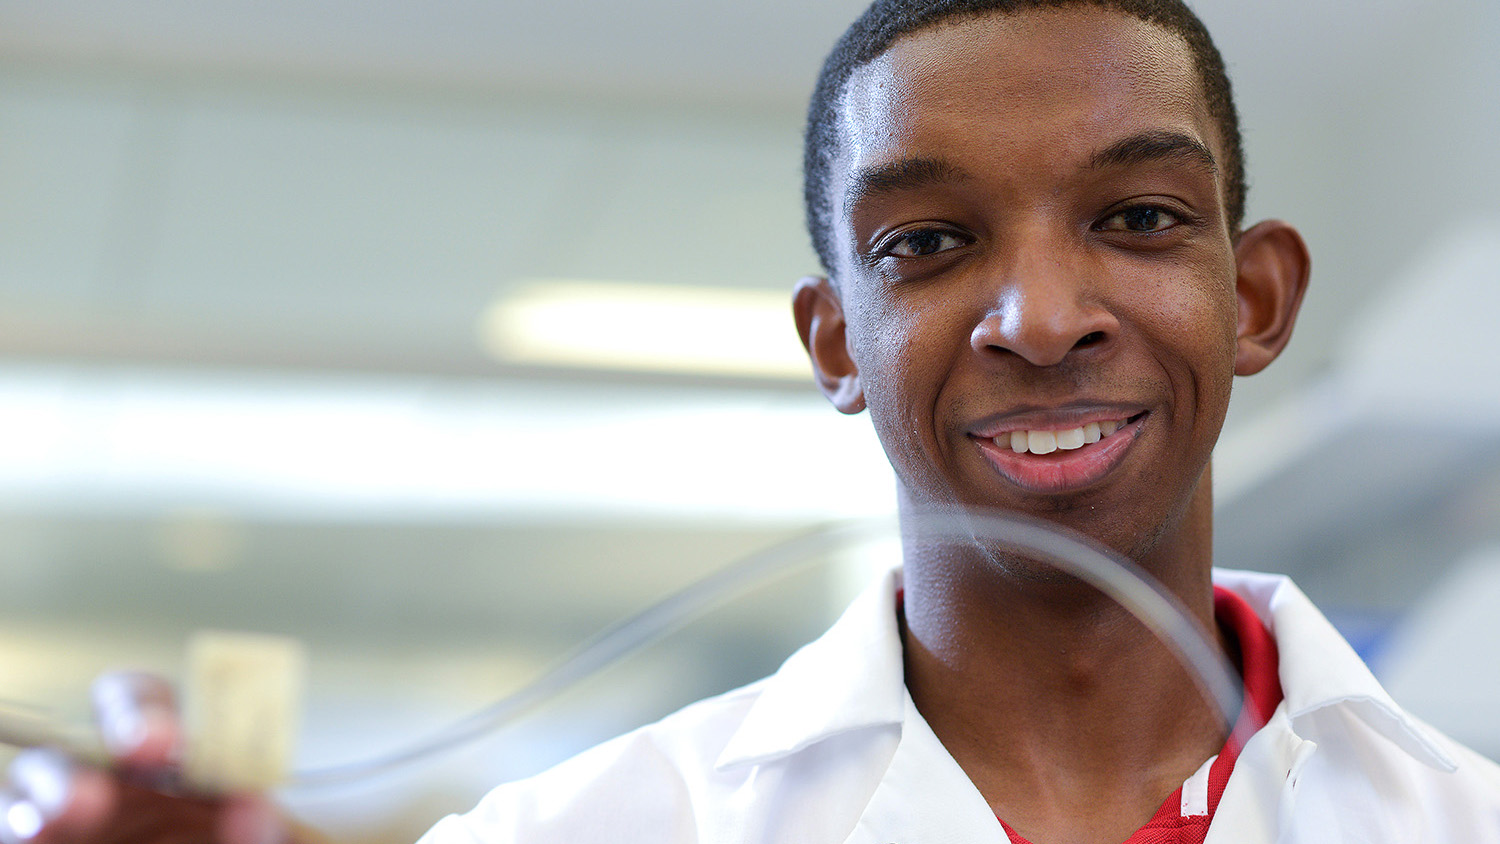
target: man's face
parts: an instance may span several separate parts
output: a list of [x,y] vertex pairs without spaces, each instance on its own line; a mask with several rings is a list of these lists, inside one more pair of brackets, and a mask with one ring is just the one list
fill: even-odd
[[1081,530],[1139,559],[1176,528],[1191,503],[1207,506],[1206,467],[1227,406],[1236,353],[1236,263],[1217,160],[1223,150],[1186,47],[1178,38],[1141,21],[1110,12],[1083,7],[967,20],[907,36],[851,78],[843,101],[841,158],[834,164],[834,235],[841,261],[835,271],[859,386],[909,504],[953,503],[1023,510]]

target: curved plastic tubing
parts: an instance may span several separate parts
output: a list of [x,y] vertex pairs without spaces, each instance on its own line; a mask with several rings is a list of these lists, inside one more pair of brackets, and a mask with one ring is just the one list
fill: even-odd
[[[832,525],[761,551],[715,573],[593,637],[526,686],[404,748],[356,762],[296,771],[284,785],[295,788],[335,785],[377,775],[449,751],[499,729],[568,688],[712,608],[776,576],[806,563],[819,553],[890,535],[894,525],[885,519]],[[904,516],[900,528],[906,537],[936,538],[946,541],[1002,545],[1087,582],[1123,606],[1153,632],[1187,666],[1204,695],[1230,725],[1236,724],[1242,703],[1240,681],[1215,644],[1177,601],[1137,565],[1091,542],[1036,520],[1007,513],[970,511],[953,514]],[[1234,736],[1241,745],[1248,736]]]

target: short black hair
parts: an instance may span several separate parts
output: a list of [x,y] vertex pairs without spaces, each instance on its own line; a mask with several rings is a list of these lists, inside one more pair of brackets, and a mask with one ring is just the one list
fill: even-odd
[[829,189],[832,162],[839,152],[838,109],[848,80],[857,69],[881,55],[900,37],[955,19],[1084,5],[1116,11],[1155,25],[1184,39],[1193,59],[1210,114],[1216,120],[1223,139],[1227,181],[1226,209],[1231,231],[1238,232],[1243,221],[1246,190],[1242,145],[1237,114],[1223,60],[1202,22],[1181,0],[876,0],[842,35],[825,61],[810,102],[804,142],[804,194],[806,221],[813,245],[826,271],[835,269],[831,232],[832,210]]

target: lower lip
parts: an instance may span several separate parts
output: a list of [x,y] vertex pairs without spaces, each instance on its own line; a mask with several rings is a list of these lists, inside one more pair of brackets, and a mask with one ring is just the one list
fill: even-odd
[[992,439],[974,439],[980,450],[995,469],[1010,482],[1030,491],[1053,494],[1079,491],[1104,479],[1123,459],[1125,454],[1140,434],[1145,414],[1100,441],[1071,450],[1058,450],[1045,455],[1018,453],[1009,447],[997,446]]

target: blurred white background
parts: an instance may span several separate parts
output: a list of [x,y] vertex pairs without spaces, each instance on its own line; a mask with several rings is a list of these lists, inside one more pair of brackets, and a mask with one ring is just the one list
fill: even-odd
[[[109,664],[175,669],[186,631],[208,625],[294,633],[314,651],[305,762],[337,761],[388,748],[517,685],[588,634],[722,564],[827,521],[891,511],[890,477],[865,420],[840,418],[809,387],[784,304],[793,279],[817,269],[800,224],[800,127],[818,63],[862,2],[607,2],[0,0],[0,697],[80,709],[88,677]],[[1197,1],[1230,66],[1246,130],[1252,218],[1280,216],[1300,225],[1315,254],[1314,281],[1292,349],[1266,374],[1241,382],[1217,464],[1221,564],[1291,572],[1393,682],[1426,691],[1422,712],[1494,755],[1500,736],[1473,712],[1495,711],[1500,695],[1430,666],[1474,630],[1442,631],[1487,579],[1500,513],[1500,393],[1487,324],[1500,306],[1499,5],[1491,0]],[[855,577],[833,562],[713,616],[496,740],[408,775],[294,800],[344,841],[403,841],[503,778],[527,773],[595,740],[765,672],[830,621]],[[1459,662],[1488,677],[1497,667],[1488,646]]]

